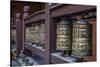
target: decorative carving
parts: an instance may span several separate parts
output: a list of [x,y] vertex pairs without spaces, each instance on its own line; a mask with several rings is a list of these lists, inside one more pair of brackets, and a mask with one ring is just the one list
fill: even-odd
[[69,55],[71,48],[71,24],[67,21],[64,19],[62,19],[62,21],[58,23],[57,24],[57,37],[56,42],[57,48],[58,50],[62,50],[63,51],[64,50],[66,52],[63,52],[67,55]]
[[82,20],[78,20],[77,22],[73,23],[73,31],[72,29],[73,33],[73,34],[72,38],[73,36],[72,41],[73,41],[72,44],[72,55],[81,57],[84,56],[92,54],[91,53],[91,25],[89,23]]

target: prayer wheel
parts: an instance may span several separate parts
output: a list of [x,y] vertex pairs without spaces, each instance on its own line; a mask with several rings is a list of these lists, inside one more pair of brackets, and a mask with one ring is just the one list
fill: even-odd
[[85,56],[91,55],[92,42],[91,37],[91,32],[92,34],[91,29],[91,25],[86,21],[81,19],[79,20],[75,22],[74,22],[72,26],[73,26],[72,35],[72,56],[82,57]]
[[61,22],[57,23],[57,34],[56,32],[57,36],[56,43],[57,50],[59,50],[63,51],[63,55],[69,55],[71,50],[71,25],[69,21],[67,20],[64,19],[66,18],[62,18]]
[[33,41],[33,27],[27,27],[26,30],[26,34],[25,41],[28,42],[32,43]]
[[43,45],[44,44],[45,36],[45,25],[46,24],[42,23],[40,25],[40,44]]
[[35,24],[37,25],[34,25],[34,34],[33,32],[34,39],[34,43],[37,43],[38,45],[40,38],[39,39],[40,36],[40,32],[39,34],[40,29],[40,25],[39,24]]

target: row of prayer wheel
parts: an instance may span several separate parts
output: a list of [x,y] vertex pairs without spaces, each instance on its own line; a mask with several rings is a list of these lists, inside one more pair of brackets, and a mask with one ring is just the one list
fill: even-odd
[[39,24],[34,24],[33,26],[29,27],[26,28],[26,42],[34,43],[40,46],[43,46],[44,42],[45,34],[45,24],[43,23]]
[[[59,50],[65,51],[64,54],[66,55],[70,55],[70,54],[74,56],[80,56],[78,57],[83,56],[91,55],[92,42],[92,38],[90,37],[92,37],[91,28],[91,24],[90,24],[86,21],[81,19],[76,21],[72,23],[67,20],[64,18],[60,21],[62,22],[57,23],[57,33],[56,38],[57,36],[56,43],[56,49]],[[43,46],[45,39],[45,24],[38,24],[34,25],[32,27],[28,27],[26,30],[26,41],[29,42],[40,44],[40,46]]]
[[81,19],[76,21],[72,23],[67,20],[63,19],[62,18],[61,22],[57,23],[57,35],[56,39],[57,37],[56,42],[56,48],[59,50],[65,51],[64,54],[66,55],[70,55],[78,57],[81,57],[91,55],[92,42],[91,44],[92,41],[91,40],[92,35],[91,37],[91,24],[90,24],[84,20]]

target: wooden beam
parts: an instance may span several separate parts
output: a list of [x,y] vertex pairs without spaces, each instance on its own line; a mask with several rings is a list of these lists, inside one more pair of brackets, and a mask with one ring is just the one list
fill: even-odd
[[47,64],[51,63],[49,62],[50,60],[50,54],[49,56],[50,52],[50,38],[51,40],[50,35],[50,29],[51,25],[50,20],[50,12],[49,8],[50,8],[49,4],[45,4],[45,24],[46,28],[45,26],[46,31],[45,38],[45,56],[44,60],[45,58],[45,63]]
[[60,6],[58,7],[60,8],[56,8],[52,10],[51,11],[51,17],[56,17],[60,16],[67,15],[75,13],[77,13],[88,10],[93,9],[97,8],[95,7],[97,6],[87,6],[83,5],[85,6],[81,5],[62,5]]

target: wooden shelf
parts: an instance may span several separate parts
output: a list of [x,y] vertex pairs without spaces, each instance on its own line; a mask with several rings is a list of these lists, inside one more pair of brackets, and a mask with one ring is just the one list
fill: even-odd
[[44,12],[46,11],[42,10],[39,10],[41,11],[38,11],[29,16],[25,18],[24,19],[25,24],[31,23],[34,22],[40,21],[44,19]]
[[24,47],[30,50],[31,50],[34,55],[38,55],[44,58],[45,50],[40,47],[38,47],[34,45],[33,45],[30,43],[25,43],[25,46]]
[[62,57],[61,54],[61,53],[52,53],[51,56],[51,63],[55,64],[62,63],[73,63],[78,61],[78,59],[70,56],[66,57]]

